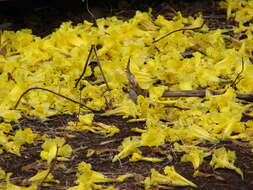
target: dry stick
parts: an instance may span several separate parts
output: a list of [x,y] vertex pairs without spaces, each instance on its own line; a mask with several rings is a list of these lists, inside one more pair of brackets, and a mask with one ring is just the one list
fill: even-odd
[[234,81],[232,82],[231,87],[236,88],[236,86],[240,81],[242,78],[240,80],[240,77],[244,70],[244,61],[242,56],[242,66],[241,70],[237,75]]
[[[75,122],[76,127],[77,126],[79,119],[81,111],[81,107],[79,104],[78,111],[77,115],[78,121]],[[79,100],[81,103],[82,98],[81,100],[82,90],[79,90],[79,98],[80,96]]]
[[54,94],[60,97],[68,100],[72,102],[80,105],[80,106],[85,108],[91,111],[96,113],[100,113],[102,111],[95,110],[81,103],[70,98],[60,94],[48,89],[39,87],[32,87],[34,88],[29,88],[29,89],[22,93],[14,107],[14,109],[16,109],[24,95],[28,93],[29,91],[34,90],[41,90],[49,92]]
[[[170,91],[168,90],[163,93],[163,97],[205,97],[206,93],[206,90],[188,90],[174,91]],[[213,91],[209,91],[214,95],[219,95],[224,93],[221,92]]]
[[88,66],[92,51],[94,49],[94,45],[91,46],[91,47],[87,58],[85,64],[83,71],[79,78],[78,77],[77,81],[75,85],[75,89],[78,85],[78,84],[84,75],[86,71],[87,67]]
[[168,33],[161,37],[153,41],[153,43],[155,43],[161,40],[162,39],[163,39],[172,34],[176,32],[190,30],[194,30],[201,29],[204,25],[206,23],[203,22],[201,26],[193,28],[184,28],[176,30],[173,31]]
[[97,53],[96,46],[94,48],[94,52],[96,57],[96,61],[98,64],[98,66],[102,75],[104,81],[109,92],[111,90],[105,76],[100,63]]
[[[96,45],[94,48],[94,52],[96,59],[96,61],[100,70],[101,73],[104,81],[106,85],[108,91],[109,91],[110,93],[111,89],[107,81],[102,68],[98,57],[97,52]],[[106,103],[107,107],[109,107],[109,110],[112,106],[112,98],[110,95],[110,99],[109,103],[105,95],[104,96]]]
[[82,0],[83,2],[86,1],[86,7],[87,11],[91,16],[93,20],[94,25],[96,22],[96,18],[92,12],[92,10],[91,12],[89,8],[89,4],[88,0]]
[[[164,92],[162,97],[205,97],[207,91],[205,90],[183,90],[181,91],[166,91]],[[244,100],[251,102],[253,102],[253,94],[238,94],[237,93],[236,98]],[[208,91],[213,95],[219,95],[224,94],[224,92],[212,91]]]

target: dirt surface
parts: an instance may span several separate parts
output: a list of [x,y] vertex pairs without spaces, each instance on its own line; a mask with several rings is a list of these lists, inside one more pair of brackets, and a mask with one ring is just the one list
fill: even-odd
[[[115,125],[120,129],[120,133],[108,138],[88,132],[67,132],[62,129],[66,125],[68,121],[77,121],[77,115],[60,115],[49,118],[46,122],[34,117],[23,117],[20,121],[20,123],[12,124],[17,127],[30,128],[41,134],[47,134],[52,137],[64,137],[73,149],[73,155],[70,162],[64,162],[65,168],[58,162],[52,172],[56,179],[60,180],[60,183],[44,189],[66,189],[74,185],[77,164],[83,161],[91,163],[94,170],[102,173],[109,177],[115,177],[122,174],[129,173],[136,173],[135,178],[130,178],[122,183],[112,184],[120,190],[141,190],[145,188],[140,182],[146,177],[150,175],[150,169],[154,167],[157,171],[162,172],[163,168],[168,165],[174,165],[177,172],[199,186],[197,188],[187,187],[175,187],[161,186],[153,189],[181,189],[188,190],[192,189],[215,190],[248,190],[252,189],[253,183],[253,158],[247,143],[236,141],[230,141],[222,142],[214,147],[216,148],[223,146],[236,152],[237,158],[235,165],[241,169],[244,173],[245,178],[244,180],[232,170],[224,169],[213,170],[209,164],[211,157],[206,158],[200,169],[203,174],[203,177],[192,177],[194,170],[191,163],[184,163],[180,162],[181,153],[172,152],[172,145],[168,144],[158,147],[142,148],[144,156],[152,156],[166,159],[161,163],[139,162],[130,162],[126,159],[112,163],[111,161],[114,155],[118,153],[117,148],[125,137],[133,136],[138,134],[131,131],[132,127],[142,127],[144,123],[140,122],[136,123],[128,123],[127,120],[119,117],[95,117],[95,121]],[[62,22],[71,20],[75,24],[87,19],[93,22],[94,18],[87,11],[86,5],[80,1],[76,0],[68,1],[53,1],[39,0],[35,2],[29,1],[14,1],[0,2],[0,29],[17,30],[24,28],[28,28],[32,29],[33,33],[40,36],[46,36],[59,27]],[[218,8],[218,1],[159,1],[143,0],[115,1],[93,1],[89,4],[89,8],[96,18],[115,15],[123,19],[131,18],[137,10],[147,11],[152,6],[154,15],[161,14],[168,18],[172,18],[178,10],[182,11],[184,16],[194,15],[201,11],[207,24],[211,29],[220,28],[230,28],[234,23],[226,20],[226,16],[224,11]],[[13,172],[12,180],[15,184],[24,185],[28,184],[27,180],[34,175],[38,169],[47,169],[46,162],[39,161],[42,141],[35,145],[27,145],[22,152],[22,157],[17,156],[5,153],[0,156],[0,167],[7,172]],[[90,148],[98,151],[90,157],[86,157],[87,152]],[[173,157],[172,161],[165,157],[169,154]],[[202,145],[208,147],[213,146],[209,144]],[[70,135],[74,135],[71,139]]]
[[[119,117],[96,117],[95,121],[101,122],[107,124],[113,124],[119,127],[121,132],[112,137],[108,138],[88,132],[66,132],[61,128],[66,125],[68,121],[77,121],[76,115],[59,115],[51,118],[47,121],[42,121],[37,118],[23,118],[18,125],[24,128],[28,127],[42,134],[47,134],[53,137],[57,136],[64,137],[73,149],[73,155],[70,162],[63,162],[66,168],[62,168],[59,162],[53,170],[54,178],[60,180],[60,183],[49,188],[42,189],[65,189],[74,185],[76,170],[75,166],[82,161],[91,163],[94,170],[101,172],[109,177],[115,177],[129,172],[137,174],[135,178],[130,178],[123,183],[113,184],[121,190],[141,190],[145,187],[139,182],[150,175],[150,169],[154,167],[157,171],[162,172],[163,168],[168,165],[174,165],[177,171],[182,175],[193,182],[198,185],[198,188],[186,187],[169,187],[169,189],[183,189],[188,190],[193,189],[218,190],[250,190],[253,184],[253,157],[247,144],[237,141],[225,141],[211,148],[225,147],[236,152],[237,158],[235,165],[243,170],[245,178],[243,182],[240,176],[233,171],[226,169],[221,169],[213,170],[209,163],[211,159],[209,156],[199,170],[203,173],[203,177],[192,177],[194,170],[190,163],[184,163],[180,162],[181,153],[172,152],[172,147],[169,143],[160,147],[146,147],[141,149],[144,156],[156,157],[165,159],[162,163],[138,162],[128,162],[128,159],[124,159],[119,162],[111,163],[113,156],[117,154],[117,148],[125,137],[137,135],[130,128],[143,126],[143,123],[127,123],[127,120]],[[26,146],[22,153],[22,158],[11,154],[1,154],[0,165],[5,171],[14,173],[12,178],[16,184],[22,185],[26,185],[29,178],[36,174],[37,169],[47,169],[46,163],[38,160],[40,160],[39,154],[41,150],[41,142],[36,145]],[[98,152],[90,157],[86,157],[87,150],[93,149]],[[169,153],[174,159],[171,161],[165,158]],[[204,144],[205,147],[210,147],[210,144]],[[73,135],[76,137],[68,138],[69,135]],[[156,189],[162,189],[166,188],[159,187]]]

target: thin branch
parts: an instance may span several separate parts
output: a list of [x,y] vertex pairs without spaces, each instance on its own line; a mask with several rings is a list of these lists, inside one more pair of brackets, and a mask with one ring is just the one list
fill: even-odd
[[94,47],[94,45],[92,45],[89,52],[88,56],[85,63],[84,68],[82,73],[78,79],[76,79],[77,81],[75,85],[75,89],[78,85],[78,84],[83,77],[86,71],[87,67],[88,66],[92,51],[93,51]]
[[61,94],[60,94],[48,89],[39,87],[32,87],[34,88],[30,88],[26,90],[26,91],[22,93],[15,105],[14,108],[15,109],[17,108],[21,100],[29,91],[34,90],[41,90],[49,92],[54,94],[60,97],[70,101],[74,103],[79,104],[80,106],[85,108],[91,111],[96,113],[100,113],[102,111],[98,111],[91,108],[79,102],[72,99]]
[[232,83],[231,86],[232,88],[236,88],[236,85],[240,82],[241,78],[240,80],[241,74],[242,74],[244,70],[244,65],[245,67],[243,57],[242,59],[242,66],[241,70],[237,75],[235,79]]
[[237,94],[236,98],[237,97],[239,99],[245,100],[251,102],[253,102],[253,94]]
[[[81,107],[79,104],[78,111],[77,115],[78,121],[75,122],[77,123],[75,123],[77,127],[77,124],[79,120],[80,115],[81,111]],[[79,90],[79,101],[80,103],[82,99],[81,95],[82,97],[82,90]]]
[[[162,97],[205,97],[206,95],[207,90],[190,90],[174,91],[167,91],[169,90],[165,91]],[[253,93],[251,94],[238,94],[237,93],[236,98],[243,100],[250,101],[248,102],[253,102]],[[224,94],[224,92],[212,91],[208,91],[213,95],[219,95]]]
[[[97,64],[99,68],[102,75],[102,77],[106,85],[108,91],[109,91],[110,93],[111,89],[108,82],[107,81],[101,65],[98,57],[97,52],[96,45],[94,48],[94,53],[96,58]],[[105,102],[106,100],[106,105],[110,110],[112,107],[112,98],[113,97],[109,96],[109,100],[110,98],[109,102],[104,94]]]
[[97,63],[98,63],[98,66],[102,75],[104,81],[109,92],[111,90],[107,81],[104,73],[101,66],[97,53],[96,46],[94,47],[94,51]]
[[91,16],[93,20],[94,25],[96,22],[96,18],[92,12],[92,10],[91,12],[89,8],[89,4],[88,0],[84,0],[82,1],[86,1],[86,7],[87,11]]
[[201,29],[204,25],[206,23],[203,22],[201,26],[193,28],[184,28],[176,30],[173,31],[168,33],[161,37],[153,41],[153,43],[155,43],[161,40],[174,33],[181,31],[192,30],[196,30]]
[[[190,90],[174,91],[169,91],[169,90],[164,92],[163,97],[205,97],[206,93],[206,90]],[[211,91],[212,94],[215,95],[219,95],[223,93],[219,92]]]

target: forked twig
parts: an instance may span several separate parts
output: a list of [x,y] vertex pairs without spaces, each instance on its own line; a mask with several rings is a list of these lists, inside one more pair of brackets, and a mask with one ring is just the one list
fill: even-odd
[[102,111],[95,110],[79,102],[72,99],[61,94],[60,94],[48,89],[39,87],[32,87],[34,88],[30,88],[23,92],[20,96],[14,107],[15,110],[18,106],[21,100],[24,96],[25,95],[30,91],[33,90],[41,90],[49,92],[54,94],[60,97],[70,101],[74,103],[79,104],[80,106],[85,108],[91,111],[96,113],[100,113]]
[[97,53],[96,46],[94,45],[92,45],[87,58],[85,63],[84,68],[82,73],[78,79],[76,79],[77,81],[75,85],[75,89],[78,85],[78,84],[83,77],[85,73],[90,62],[89,62],[92,52],[93,50],[96,58],[96,62],[102,75],[102,77],[105,83],[108,90],[109,91],[111,90],[107,81],[104,73],[99,60]]
[[155,43],[161,40],[174,33],[181,31],[192,30],[196,30],[201,29],[204,25],[206,23],[203,22],[201,26],[193,28],[185,28],[179,29],[172,31],[157,39],[152,42]]
[[87,67],[88,66],[91,55],[94,48],[94,45],[92,45],[89,52],[88,56],[85,63],[84,68],[82,73],[78,79],[75,80],[77,80],[75,85],[75,89],[77,87],[79,82],[80,82],[84,75],[86,71]]
[[[102,77],[106,85],[108,91],[109,91],[110,93],[111,89],[107,81],[104,73],[102,68],[98,57],[97,52],[96,45],[94,48],[94,53],[96,58],[97,64],[99,68],[102,75]],[[109,94],[110,97],[108,98],[110,99],[109,102],[104,94],[105,102],[106,100],[106,105],[110,110],[112,107],[112,98]]]
[[111,90],[107,81],[105,75],[103,71],[98,57],[97,52],[96,46],[94,46],[94,52],[96,59],[96,61],[100,70],[101,73],[104,81],[109,92]]
[[[85,63],[83,71],[81,75],[77,80],[76,84],[75,85],[75,89],[78,85],[78,84],[83,77],[89,64],[90,64],[90,60],[89,62],[92,53],[94,50],[94,52],[96,59],[97,66],[98,66],[102,76],[103,80],[106,85],[108,91],[111,91],[111,89],[107,81],[104,73],[99,60],[97,53],[96,45],[92,45],[92,46],[89,52],[88,56],[86,60],[86,63]],[[113,107],[112,106],[112,99],[110,96],[110,100],[109,103],[106,103],[109,108]],[[105,96],[104,97],[106,101],[107,102],[108,102]]]

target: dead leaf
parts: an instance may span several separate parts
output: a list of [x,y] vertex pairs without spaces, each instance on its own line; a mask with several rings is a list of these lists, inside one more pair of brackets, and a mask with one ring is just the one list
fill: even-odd
[[6,47],[2,47],[0,50],[0,55],[1,55],[5,56],[7,53]]
[[128,94],[129,92],[129,98],[135,102],[136,104],[137,102],[137,98],[140,94],[141,95],[145,97],[147,97],[148,93],[148,91],[141,88],[137,82],[136,78],[135,78],[134,74],[131,73],[130,68],[130,58],[129,58],[126,68],[127,77],[129,82],[129,87],[128,92],[129,90]]

